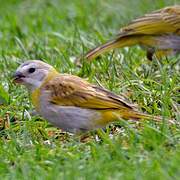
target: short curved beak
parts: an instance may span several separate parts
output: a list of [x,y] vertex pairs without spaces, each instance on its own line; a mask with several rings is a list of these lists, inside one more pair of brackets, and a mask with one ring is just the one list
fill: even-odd
[[14,72],[16,73],[12,76],[13,82],[18,83],[19,83],[23,82],[23,78],[25,78],[25,77],[22,73],[17,71],[18,72]]

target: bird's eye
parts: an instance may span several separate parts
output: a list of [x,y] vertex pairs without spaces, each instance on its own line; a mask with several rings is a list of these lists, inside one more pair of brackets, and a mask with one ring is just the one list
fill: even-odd
[[35,68],[31,68],[27,71],[30,73],[31,73],[35,72]]

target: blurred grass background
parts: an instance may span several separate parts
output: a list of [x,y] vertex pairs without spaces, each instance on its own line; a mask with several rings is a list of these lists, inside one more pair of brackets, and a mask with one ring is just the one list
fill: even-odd
[[101,142],[92,139],[84,143],[79,142],[77,138],[64,134],[38,117],[24,117],[25,113],[33,109],[29,100],[28,94],[25,88],[15,86],[11,81],[11,76],[19,64],[27,59],[42,59],[56,67],[60,72],[74,74],[86,78],[92,83],[100,84],[118,94],[122,93],[128,96],[131,101],[139,105],[140,109],[150,114],[160,115],[179,120],[179,87],[180,82],[179,69],[179,57],[165,58],[161,61],[156,60],[149,62],[145,56],[145,52],[138,47],[120,49],[102,56],[101,60],[97,60],[90,64],[84,64],[81,69],[74,64],[74,59],[82,53],[111,38],[117,33],[120,28],[135,18],[153,10],[179,3],[179,1],[171,0],[101,0],[65,0],[27,0],[23,1],[17,0],[10,0],[6,1],[0,0],[0,82],[1,86],[0,91],[2,97],[6,100],[6,104],[0,106],[0,178],[5,179],[121,179],[179,179],[180,175],[179,163],[180,159],[180,133],[179,126],[168,126],[165,121],[162,125],[144,122],[140,125],[124,122],[118,123],[121,127],[110,138],[107,131],[101,138]]

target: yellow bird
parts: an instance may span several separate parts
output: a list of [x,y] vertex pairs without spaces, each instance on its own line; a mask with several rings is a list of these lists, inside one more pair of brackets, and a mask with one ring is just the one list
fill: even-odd
[[32,102],[37,112],[43,117],[56,126],[66,131],[75,133],[83,131],[93,130],[95,129],[104,127],[109,124],[120,119],[120,118],[137,120],[142,119],[147,119],[152,120],[161,121],[161,118],[149,115],[142,113],[135,109],[132,104],[128,103],[124,98],[117,95],[107,90],[97,86],[89,83],[81,78],[76,76],[65,74],[60,74],[50,65],[38,60],[29,60],[22,64],[16,71],[14,75],[14,81],[21,84],[25,85],[29,91],[31,96]]
[[103,53],[116,48],[120,48],[128,46],[139,45],[147,50],[147,59],[152,60],[154,53],[159,57],[160,56],[174,55],[180,53],[180,5],[175,5],[173,6],[165,7],[165,8],[152,12],[134,20],[128,25],[120,30],[119,34],[113,39],[89,51],[84,57],[90,60],[95,58]]

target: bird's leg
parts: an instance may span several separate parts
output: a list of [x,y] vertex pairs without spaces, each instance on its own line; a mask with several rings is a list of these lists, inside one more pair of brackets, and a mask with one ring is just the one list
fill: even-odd
[[147,59],[151,61],[153,60],[153,56],[155,52],[154,48],[148,48],[146,54]]

